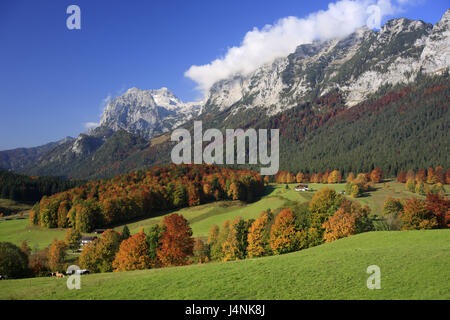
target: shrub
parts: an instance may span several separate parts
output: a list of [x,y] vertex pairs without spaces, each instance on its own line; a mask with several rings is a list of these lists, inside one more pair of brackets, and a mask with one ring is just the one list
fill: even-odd
[[403,209],[403,205],[401,200],[400,199],[396,199],[389,197],[389,198],[385,200],[383,207],[383,215],[386,216],[392,215],[393,216],[397,216],[401,213]]
[[7,242],[0,242],[0,275],[9,277],[10,278],[19,278],[27,276],[29,274],[28,263],[28,256],[17,246],[11,243]]

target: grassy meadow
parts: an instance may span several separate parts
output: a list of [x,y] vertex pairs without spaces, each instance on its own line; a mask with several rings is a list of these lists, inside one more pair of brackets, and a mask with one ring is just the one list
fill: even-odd
[[[0,299],[197,299],[254,299],[258,300],[287,299],[415,299],[450,299],[450,276],[448,272],[450,261],[450,230],[435,230],[429,231],[375,232],[361,234],[312,248],[290,254],[238,261],[128,272],[96,274],[82,276],[81,290],[68,290],[66,286],[67,279],[41,278],[0,281]],[[376,265],[381,268],[381,290],[368,290],[366,283],[370,274],[366,274],[367,266]]]

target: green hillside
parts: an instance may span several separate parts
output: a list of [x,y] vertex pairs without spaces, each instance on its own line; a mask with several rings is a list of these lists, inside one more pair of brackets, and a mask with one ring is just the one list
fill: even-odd
[[[450,230],[437,230],[435,231],[378,232],[362,234],[291,254],[242,261],[140,271],[119,273],[97,274],[82,277],[81,290],[67,290],[66,279],[40,278],[4,281],[0,281],[0,299],[259,299],[450,299],[450,279],[447,271],[450,261]],[[367,266],[378,265],[381,269],[381,290],[369,290],[365,284],[369,276],[366,272]]]

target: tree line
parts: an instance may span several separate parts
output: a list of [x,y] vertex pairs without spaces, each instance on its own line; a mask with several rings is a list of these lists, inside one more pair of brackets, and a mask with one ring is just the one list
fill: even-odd
[[[445,194],[444,184],[450,184],[450,168],[446,170],[441,166],[435,168],[419,169],[416,175],[415,170],[404,171],[400,171],[396,179],[399,183],[406,183],[406,190],[422,195],[430,193],[435,194]],[[281,184],[303,183],[326,184],[335,184],[345,182],[339,170],[328,170],[323,173],[321,172],[311,174],[299,172],[295,174],[285,171],[279,172],[274,178],[275,182]],[[375,168],[371,172],[355,174],[351,171],[345,180],[346,184],[345,193],[355,198],[362,196],[366,192],[374,189],[374,184],[382,182],[384,178],[383,170],[379,168]],[[265,184],[272,182],[267,175],[264,179]]]
[[264,191],[264,185],[262,177],[254,171],[244,170],[233,170],[222,167],[209,165],[171,165],[128,173],[108,180],[94,181],[72,189],[48,197],[44,196],[30,211],[29,219],[32,224],[50,228],[74,228],[86,233],[96,228],[110,226],[126,222],[134,218],[155,216],[163,211],[190,206],[195,206],[212,201],[225,200],[239,200],[247,202],[255,201]]
[[76,187],[84,182],[64,179],[62,178],[49,176],[45,177],[28,176],[14,173],[0,169],[0,198],[13,200],[23,202],[35,202],[40,200],[44,196],[48,196]]

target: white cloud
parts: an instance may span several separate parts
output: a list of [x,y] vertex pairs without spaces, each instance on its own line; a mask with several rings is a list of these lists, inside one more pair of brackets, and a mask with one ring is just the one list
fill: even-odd
[[92,129],[97,127],[101,124],[94,122],[87,122],[83,124],[86,129]]
[[[310,14],[306,18],[290,17],[282,18],[272,25],[266,25],[261,29],[255,28],[246,34],[240,46],[229,48],[225,56],[217,59],[208,64],[200,66],[191,66],[184,75],[197,83],[197,88],[204,93],[217,81],[239,74],[245,75],[270,62],[277,58],[286,56],[294,51],[298,45],[309,43],[315,40],[324,40],[346,36],[367,23],[371,12],[367,10],[370,6],[377,5],[380,10],[381,17],[394,14],[399,11],[400,7],[390,0],[342,0],[334,3],[330,3],[327,10],[323,10]],[[395,0],[401,5],[415,0]]]

